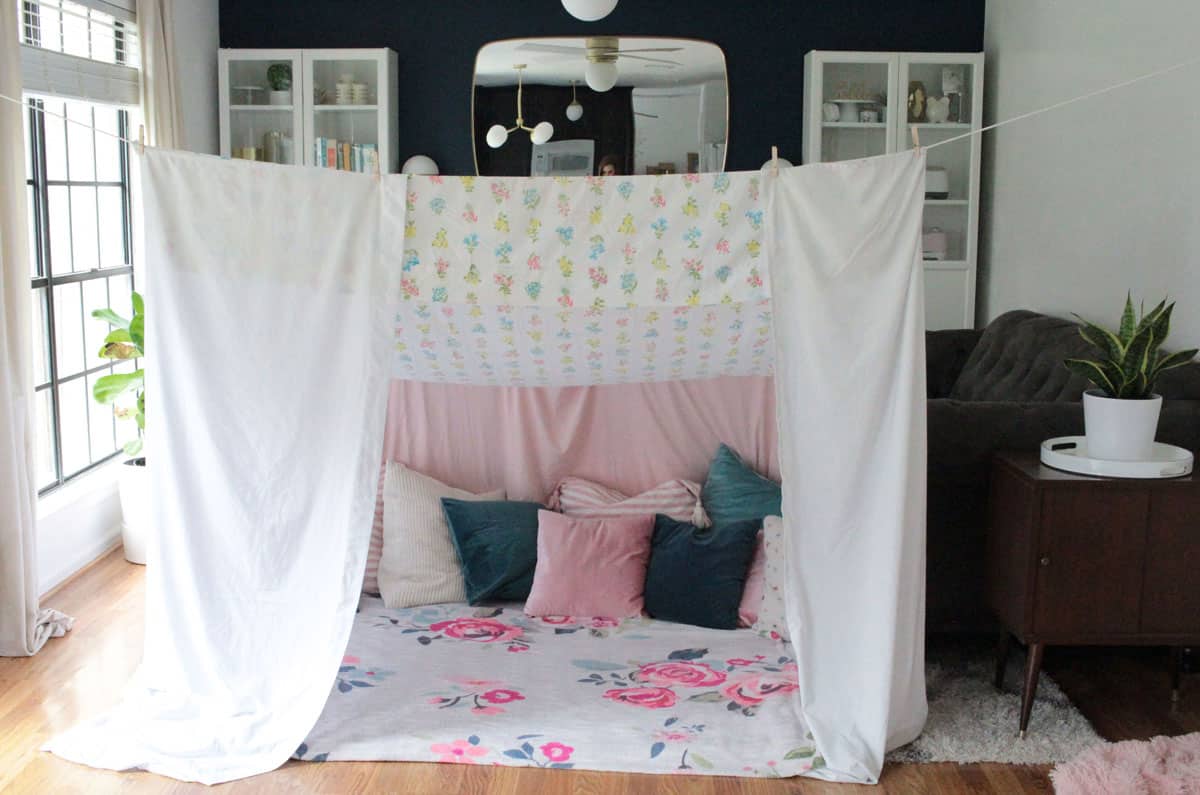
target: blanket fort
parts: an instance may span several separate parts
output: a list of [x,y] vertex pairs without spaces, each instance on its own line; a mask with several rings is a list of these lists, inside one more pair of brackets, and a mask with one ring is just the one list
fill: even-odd
[[923,724],[924,499],[923,310],[919,242],[925,156],[920,152],[752,173],[590,179],[369,176],[235,161],[148,149],[143,160],[148,290],[157,309],[149,320],[150,474],[154,481],[143,664],[123,704],[49,742],[49,751],[96,767],[141,769],[211,784],[272,770],[291,756],[317,720],[346,650],[363,576],[381,448],[388,377],[461,383],[543,386],[688,379],[775,372],[788,579],[785,601],[800,694],[794,705],[826,764],[811,774],[842,780],[876,781],[887,749],[914,738]]

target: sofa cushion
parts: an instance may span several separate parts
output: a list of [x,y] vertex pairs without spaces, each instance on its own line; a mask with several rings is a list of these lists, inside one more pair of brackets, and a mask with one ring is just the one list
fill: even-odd
[[1063,364],[1065,358],[1093,358],[1099,352],[1080,336],[1078,325],[1074,322],[1025,310],[1015,310],[999,316],[987,326],[950,392],[951,399],[970,401],[1043,402],[1080,401],[1083,390],[1090,387],[1086,380],[1070,372]]

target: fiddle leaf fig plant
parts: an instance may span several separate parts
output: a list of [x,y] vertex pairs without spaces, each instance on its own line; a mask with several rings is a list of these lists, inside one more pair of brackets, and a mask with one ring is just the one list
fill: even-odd
[[1082,337],[1102,352],[1102,358],[1097,360],[1067,359],[1064,364],[1073,372],[1085,377],[1104,393],[1105,397],[1121,399],[1145,399],[1153,396],[1157,379],[1164,371],[1186,364],[1196,356],[1197,348],[1164,355],[1160,348],[1169,335],[1171,314],[1175,305],[1165,299],[1147,314],[1142,307],[1139,317],[1135,312],[1131,297],[1127,294],[1127,299],[1118,330],[1114,332],[1076,316],[1082,323],[1080,330]]
[[[140,359],[145,355],[144,333],[145,321],[143,296],[136,292],[132,292],[133,315],[128,320],[109,308],[92,311],[93,317],[106,321],[113,329],[105,338],[98,354],[102,358],[121,361]],[[145,421],[144,369],[140,368],[130,373],[115,373],[98,378],[93,387],[93,397],[99,404],[112,404],[123,395],[133,392],[136,397],[133,407],[114,407],[114,413],[121,418],[133,417],[139,429],[144,431]],[[123,445],[125,453],[134,457],[141,451],[143,443],[140,437]]]

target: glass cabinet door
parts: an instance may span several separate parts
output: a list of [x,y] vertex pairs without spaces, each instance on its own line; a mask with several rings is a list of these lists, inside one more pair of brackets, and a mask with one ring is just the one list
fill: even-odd
[[222,156],[292,165],[301,162],[296,141],[300,138],[300,59],[297,51],[261,50],[253,53],[237,52],[222,53],[219,79],[222,105],[226,114],[222,138]]
[[381,113],[386,108],[380,92],[387,90],[387,61],[380,51],[366,53],[349,50],[323,50],[305,53],[305,66],[311,112],[305,114],[310,151],[305,153],[305,162],[314,166],[372,173],[381,163]]
[[810,106],[819,117],[813,119],[811,129],[817,133],[810,145],[806,162],[829,162],[881,155],[893,150],[893,137],[888,133],[895,83],[895,58],[889,54],[845,53],[833,57],[821,55],[808,90],[816,91],[819,101]]
[[903,96],[898,108],[905,120],[895,128],[897,151],[912,148],[912,128],[916,127],[921,145],[927,147],[955,138],[962,138],[927,150],[926,190],[923,223],[923,257],[925,261],[929,328],[969,327],[973,321],[979,182],[980,137],[965,135],[981,125],[982,103],[982,56],[975,54],[908,53],[901,55],[899,78]]

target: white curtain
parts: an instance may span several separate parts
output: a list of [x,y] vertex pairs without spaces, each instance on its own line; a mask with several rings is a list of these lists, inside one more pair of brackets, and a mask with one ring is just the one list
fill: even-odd
[[181,149],[186,147],[182,117],[179,79],[179,66],[175,51],[173,36],[174,26],[174,0],[137,0],[137,21],[141,52],[141,102],[148,143],[159,147]]
[[923,275],[919,242],[924,189],[924,154],[907,153],[858,161],[782,170],[771,191],[769,256],[775,320],[777,409],[788,568],[786,602],[789,630],[799,658],[803,715],[833,777],[876,782],[886,750],[911,741],[920,733],[927,713],[924,683],[924,603],[926,463]]
[[[54,610],[39,609],[36,567],[36,488],[34,480],[33,394],[30,329],[31,296],[22,113],[23,107],[0,99],[0,507],[0,656],[26,656],[37,652],[48,638],[66,633],[72,620]],[[17,15],[9,7],[0,17],[0,93],[17,99],[23,95],[18,51]]]
[[72,760],[115,769],[138,767],[181,779],[214,783],[272,770],[290,757],[317,719],[346,646],[365,568],[386,409],[391,319],[398,278],[380,265],[378,183],[371,177],[343,172],[235,162],[147,148],[142,163],[148,270],[147,448],[153,532],[148,552],[144,659],[130,696],[118,710],[55,739],[47,748]]

